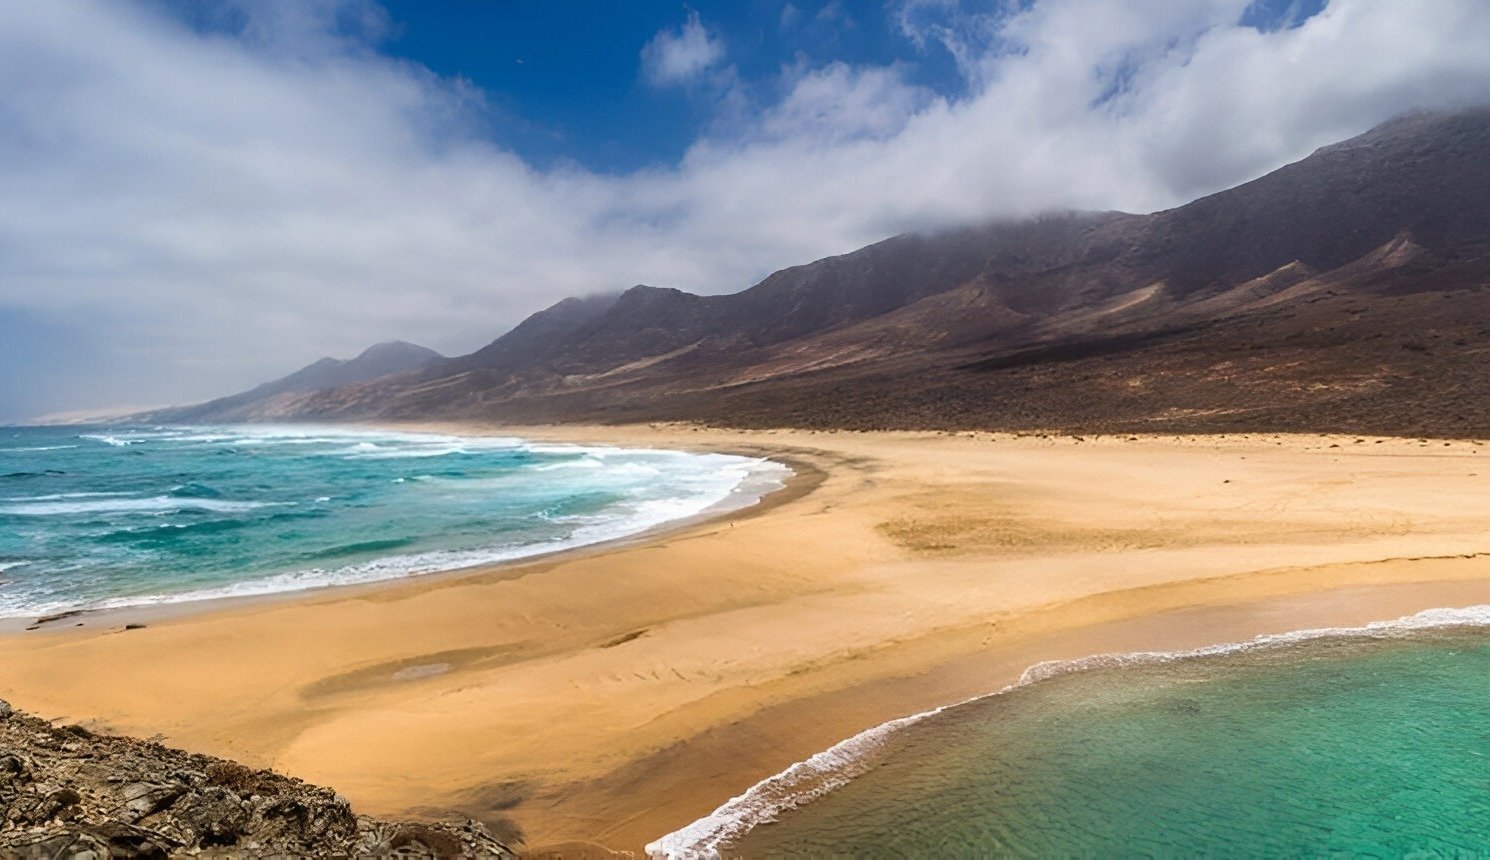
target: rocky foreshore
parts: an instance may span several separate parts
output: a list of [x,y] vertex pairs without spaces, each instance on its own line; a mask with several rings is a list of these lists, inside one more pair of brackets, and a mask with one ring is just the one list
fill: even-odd
[[17,712],[0,700],[0,857],[61,858],[161,857],[189,855],[231,857],[288,856],[509,857],[516,855],[475,820],[459,824],[389,822],[354,814],[347,801],[329,789],[225,760],[176,750],[154,742],[98,734],[77,726],[60,726]]

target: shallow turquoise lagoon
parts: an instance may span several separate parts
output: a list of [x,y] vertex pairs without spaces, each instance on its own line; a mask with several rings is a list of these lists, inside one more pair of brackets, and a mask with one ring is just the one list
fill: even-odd
[[1363,631],[1313,635],[1183,659],[1148,655],[1101,661],[1081,671],[1055,671],[1055,676],[860,737],[755,790],[657,847],[710,846],[728,856],[881,856],[885,857],[1030,856],[1481,856],[1490,853],[1490,657],[1489,608],[1443,611]]

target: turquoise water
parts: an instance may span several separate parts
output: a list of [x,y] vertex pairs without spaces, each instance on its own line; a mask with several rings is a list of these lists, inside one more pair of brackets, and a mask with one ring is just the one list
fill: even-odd
[[[1184,659],[1141,658],[1062,674],[857,739],[819,757],[813,779],[781,777],[653,849],[712,846],[727,856],[959,857],[964,856],[1476,856],[1490,853],[1490,633],[1480,626],[1425,629],[1411,622],[1362,634],[1333,635]],[[1483,625],[1490,609],[1463,610]]]
[[0,428],[0,617],[28,616],[65,609],[166,602],[378,580],[538,554],[633,534],[723,504],[745,504],[779,484],[788,470],[773,463],[738,456],[532,444],[521,440],[289,427],[143,428]]

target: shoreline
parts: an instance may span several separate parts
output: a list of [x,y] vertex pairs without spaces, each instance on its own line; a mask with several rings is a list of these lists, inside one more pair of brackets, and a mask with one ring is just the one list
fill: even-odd
[[659,860],[718,857],[763,824],[774,822],[780,814],[807,806],[868,773],[881,757],[887,740],[923,721],[1070,674],[1102,670],[1122,672],[1125,668],[1289,649],[1324,640],[1405,640],[1425,633],[1469,629],[1490,636],[1490,605],[1480,605],[1426,609],[1415,614],[1348,627],[1311,628],[1174,651],[1143,651],[1094,654],[1069,660],[1049,660],[1029,666],[1012,682],[996,690],[886,721],[855,734],[755,784],[699,820],[649,843],[644,849],[647,856]]
[[456,809],[526,834],[528,846],[589,844],[633,851],[696,820],[751,785],[872,725],[995,691],[1035,663],[1112,651],[1179,650],[1315,626],[1350,626],[1436,607],[1490,603],[1490,531],[1479,511],[1490,510],[1490,480],[1481,480],[1473,442],[1252,435],[1088,439],[984,434],[729,431],[675,427],[460,427],[558,441],[784,454],[821,471],[817,484],[774,506],[566,559],[426,576],[172,618],[131,633],[83,629],[0,636],[9,671],[0,693],[23,708],[263,764],[337,788],[362,811],[437,816]]
[[[326,583],[295,589],[189,598],[190,592],[177,595],[145,595],[141,598],[163,598],[112,606],[70,607],[24,615],[0,616],[0,637],[10,634],[62,628],[121,626],[125,624],[144,624],[187,615],[288,600],[309,599],[324,593],[373,589],[414,579],[479,575],[530,564],[561,561],[589,553],[605,552],[726,517],[741,518],[763,512],[776,504],[809,492],[822,475],[815,467],[791,462],[789,457],[777,457],[769,460],[789,470],[778,488],[767,490],[735,505],[727,497],[695,513],[648,527],[637,532],[575,546],[445,569],[399,575],[359,582]],[[396,432],[402,429],[391,424],[367,429],[385,429]],[[489,432],[470,434],[473,439],[497,435]],[[753,454],[740,454],[755,459],[767,459]]]

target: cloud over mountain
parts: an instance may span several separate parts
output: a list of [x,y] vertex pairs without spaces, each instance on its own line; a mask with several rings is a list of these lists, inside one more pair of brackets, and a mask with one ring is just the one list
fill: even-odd
[[[458,354],[558,298],[648,281],[707,293],[737,290],[779,266],[841,252],[906,229],[1061,208],[1155,210],[1243,180],[1407,110],[1490,101],[1490,7],[1478,0],[1337,0],[1296,26],[1257,27],[1244,0],[1152,4],[1106,0],[1044,0],[1012,12],[1003,4],[918,3],[892,7],[907,41],[954,52],[964,90],[938,93],[917,82],[906,64],[785,62],[773,87],[716,87],[719,117],[678,162],[628,173],[595,172],[569,161],[539,168],[491,142],[489,93],[379,52],[380,10],[369,2],[317,3],[289,15],[281,4],[230,4],[220,8],[251,23],[227,31],[180,20],[153,3],[0,3],[0,340],[16,326],[66,328],[73,336],[41,346],[27,372],[47,375],[66,402],[0,393],[0,418],[71,405],[192,399],[277,374],[324,353],[346,354],[373,340],[403,337]],[[692,13],[639,51],[638,80],[670,85],[724,64],[723,38]]]

